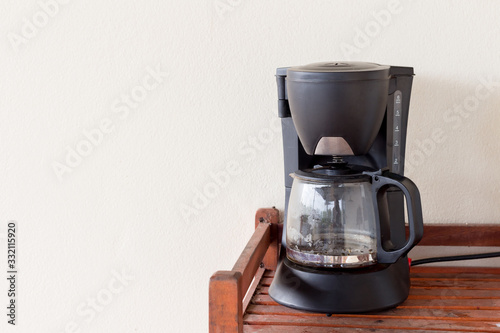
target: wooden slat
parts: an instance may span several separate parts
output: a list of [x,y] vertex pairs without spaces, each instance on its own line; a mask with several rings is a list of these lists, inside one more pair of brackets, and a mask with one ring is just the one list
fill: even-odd
[[264,277],[274,277],[275,271],[273,270],[266,270],[265,274],[264,272]]
[[[414,308],[453,309],[469,309],[473,310],[476,309],[493,310],[500,311],[500,299],[477,299],[464,301],[463,299],[453,298],[448,298],[444,299],[440,298],[431,299],[415,298],[408,298],[403,304],[398,307],[403,308]],[[259,305],[273,305],[278,306],[279,304],[274,301],[269,295],[259,294],[253,296],[252,304]]]
[[449,246],[500,246],[500,224],[490,225],[484,225],[476,224],[470,225],[429,224],[424,225],[424,235],[422,239],[419,243],[419,246],[434,246],[438,245]]
[[256,271],[260,264],[266,252],[271,240],[270,223],[260,223],[257,227],[254,233],[232,269],[232,271],[239,272],[241,273],[241,293],[244,295],[252,281]]
[[269,295],[264,295],[258,294],[260,295],[254,295],[254,297],[252,299],[251,303],[257,305],[270,305],[279,306],[279,304],[273,300],[272,299]]
[[273,278],[271,278],[263,277],[261,280],[261,285],[264,286],[270,286],[271,282],[272,282]]
[[[457,289],[435,288],[413,288],[410,290],[410,294],[409,298],[418,299],[416,298],[425,299],[445,298],[452,299],[461,299],[465,300],[470,299],[493,299],[495,298],[500,299],[500,290],[488,290],[466,289]],[[269,287],[260,285],[255,291],[256,294],[261,295],[268,295]]]
[[[356,317],[354,321],[352,318],[339,315],[334,315],[330,317],[323,316],[319,317],[313,317],[305,315],[261,315],[245,314],[244,319],[245,325],[282,325],[314,327],[353,328],[376,329],[415,330],[424,329],[430,332],[433,331],[450,330],[451,326],[449,321],[437,319],[433,320],[410,318],[412,319],[398,318],[381,319],[365,317]],[[500,327],[497,326],[497,322],[491,321],[476,322],[474,321],[457,321],[453,323],[453,330],[457,330],[465,332],[500,332]]]
[[456,279],[458,280],[446,279],[442,280],[438,279],[433,279],[411,278],[411,288],[430,288],[453,289],[463,289],[486,290],[500,290],[500,281],[488,281],[490,280],[484,281],[464,280]]
[[420,274],[424,274],[427,276],[434,276],[438,275],[443,276],[450,275],[455,276],[459,275],[459,276],[471,274],[476,276],[481,275],[481,276],[488,275],[492,275],[500,277],[500,267],[450,267],[428,266],[416,266],[411,268],[411,276],[417,276]]
[[441,298],[435,299],[423,299],[409,298],[399,307],[404,308],[422,308],[445,309],[476,309],[493,310],[500,311],[500,299],[477,299],[464,301],[463,299],[445,299]]
[[[425,274],[415,273],[410,275],[416,279],[421,278],[425,279],[458,280],[478,280],[478,274],[472,273],[429,273]],[[491,281],[500,280],[500,273],[498,274],[481,274],[480,280],[489,280]],[[432,266],[435,267],[437,266]]]
[[[348,318],[358,318],[395,319],[393,318],[406,319],[425,319],[430,320],[437,319],[451,321],[476,321],[480,322],[489,321],[495,321],[500,322],[500,312],[495,310],[456,310],[426,309],[418,309],[398,308],[376,313],[361,314],[339,315]],[[262,315],[293,315],[317,317],[324,317],[324,314],[312,313],[305,312],[298,310],[281,306],[259,305],[250,305],[247,310],[247,314]]]
[[265,269],[272,270],[276,270],[279,258],[279,254],[281,243],[281,229],[279,223],[279,212],[275,207],[271,208],[260,209],[256,212],[255,219],[255,223],[256,229],[260,223],[265,222],[270,223],[270,235],[271,241],[267,251],[262,261]]
[[[378,330],[370,329],[368,330],[364,328],[350,328],[347,330],[344,328],[318,327],[313,328],[301,326],[277,325],[278,326],[270,325],[244,325],[244,333],[345,333],[349,332],[354,333],[360,332],[393,333],[398,333],[398,330],[388,329],[376,329]],[[404,333],[423,333],[428,332],[427,330],[405,330]],[[456,333],[457,331],[440,330],[439,333]]]
[[495,298],[500,299],[500,290],[488,290],[466,289],[454,289],[432,288],[410,288],[410,297],[416,298],[420,297],[437,298],[445,298],[470,299],[491,299]]

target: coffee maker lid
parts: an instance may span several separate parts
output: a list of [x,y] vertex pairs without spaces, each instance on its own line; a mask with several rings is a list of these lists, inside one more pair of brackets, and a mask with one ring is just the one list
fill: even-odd
[[302,66],[290,67],[287,71],[287,81],[313,81],[317,82],[326,81],[339,81],[380,80],[389,79],[390,73],[390,66],[364,62],[320,62]]

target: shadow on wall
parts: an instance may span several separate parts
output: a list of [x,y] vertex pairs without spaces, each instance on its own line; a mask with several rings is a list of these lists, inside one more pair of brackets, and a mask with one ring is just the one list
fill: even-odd
[[[483,75],[467,84],[463,84],[438,78],[420,77],[414,81],[410,110],[409,133],[410,137],[406,153],[406,172],[413,173],[415,168],[420,167],[430,162],[445,165],[452,161],[459,170],[461,162],[466,165],[474,162],[464,156],[482,156],[489,159],[488,154],[493,159],[497,158],[491,152],[500,150],[500,131],[495,130],[500,124],[500,114],[496,110],[500,110],[500,78],[492,75]],[[438,151],[445,155],[441,159],[434,155]],[[452,156],[454,161],[449,160]]]
[[500,115],[500,75],[483,74],[465,83],[434,77],[419,77],[414,82],[410,109],[409,138],[407,144],[405,173],[420,185],[427,210],[434,212],[433,216],[442,222],[449,221],[450,217],[468,220],[472,218],[492,222],[500,218],[500,207],[497,203],[500,192],[500,175],[497,171],[500,160]]

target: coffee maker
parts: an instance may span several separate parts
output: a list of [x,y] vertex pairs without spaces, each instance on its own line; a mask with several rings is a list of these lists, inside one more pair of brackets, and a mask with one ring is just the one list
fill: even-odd
[[[296,67],[278,68],[276,75],[278,87],[278,110],[282,125],[285,179],[285,219],[283,231],[281,258],[268,294],[278,303],[296,309],[329,314],[336,313],[358,313],[382,310],[397,306],[407,299],[410,286],[408,252],[423,237],[423,224],[419,191],[413,182],[404,176],[404,160],[411,87],[414,73],[413,68],[390,66],[361,62],[325,62]],[[405,201],[408,220],[408,236],[405,227]]]

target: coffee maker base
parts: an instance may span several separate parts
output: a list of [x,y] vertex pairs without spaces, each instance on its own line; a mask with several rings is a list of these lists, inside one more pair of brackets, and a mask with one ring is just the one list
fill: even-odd
[[408,258],[404,256],[395,263],[388,265],[377,264],[367,268],[363,268],[347,270],[325,270],[314,269],[296,264],[284,257],[279,265],[269,290],[270,297],[281,305],[305,311],[330,314],[339,313],[358,313],[378,311],[396,307],[407,299],[410,287]]

